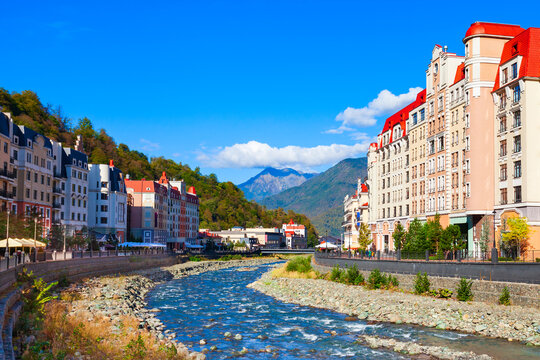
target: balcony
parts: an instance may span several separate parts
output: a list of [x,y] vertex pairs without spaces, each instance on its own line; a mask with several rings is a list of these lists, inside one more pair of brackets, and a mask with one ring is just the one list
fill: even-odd
[[15,173],[14,171],[10,171],[7,169],[0,169],[0,176],[11,179],[14,179],[15,177]]
[[57,202],[53,202],[52,207],[55,209],[60,209],[62,205],[61,204]]
[[15,195],[14,196],[13,192],[10,192],[4,189],[0,189],[0,197],[12,199]]
[[63,189],[57,187],[53,187],[53,193],[60,194],[64,194],[64,190],[61,190]]

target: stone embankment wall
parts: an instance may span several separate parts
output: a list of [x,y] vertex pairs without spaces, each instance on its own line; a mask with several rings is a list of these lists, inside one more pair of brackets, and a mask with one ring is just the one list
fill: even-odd
[[[77,280],[86,277],[130,272],[131,271],[157,267],[170,266],[182,261],[175,256],[164,254],[158,255],[144,255],[122,256],[100,257],[67,260],[65,261],[53,261],[25,264],[24,267],[33,272],[37,277],[41,277],[46,281],[53,281],[62,276],[66,276],[70,280]],[[17,272],[22,270],[23,266],[0,272],[0,294],[11,288],[15,282]]]
[[[511,297],[512,304],[540,308],[540,285],[523,283],[495,281],[473,279],[472,291],[474,295],[474,300],[490,303],[497,303],[504,287],[508,287]],[[367,279],[371,270],[377,268],[383,272],[392,273],[398,280],[400,284],[399,287],[408,291],[414,291],[414,286],[416,275],[408,274],[402,274],[390,271],[383,266],[386,261],[375,261],[372,260],[361,262],[370,264],[370,270],[361,269],[357,261],[344,263],[339,263],[341,268],[348,266],[356,265],[359,268],[365,279]],[[444,288],[454,291],[453,297],[456,297],[456,291],[460,279],[455,277],[429,276],[432,289]],[[321,259],[313,259],[313,265],[314,269],[322,273],[330,272],[332,267],[322,263]],[[539,272],[537,276],[540,277],[540,266],[537,267]]]

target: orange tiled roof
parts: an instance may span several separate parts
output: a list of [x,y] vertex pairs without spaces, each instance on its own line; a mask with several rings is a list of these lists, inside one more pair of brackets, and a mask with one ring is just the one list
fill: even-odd
[[470,26],[465,35],[464,42],[469,38],[476,35],[494,35],[506,37],[513,37],[523,31],[524,29],[517,25],[503,24],[484,22],[475,22]]

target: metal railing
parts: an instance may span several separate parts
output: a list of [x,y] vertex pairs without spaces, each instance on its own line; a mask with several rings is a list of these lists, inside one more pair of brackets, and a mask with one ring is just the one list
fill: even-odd
[[507,254],[503,251],[497,250],[498,258],[494,261],[492,261],[491,255],[491,250],[485,252],[464,250],[448,251],[436,253],[428,251],[422,252],[392,251],[364,251],[352,250],[349,252],[346,248],[345,250],[325,251],[317,251],[318,257],[327,258],[347,258],[367,260],[413,261],[455,262],[461,263],[481,262],[505,262],[528,263],[538,263],[540,266],[540,250],[528,250],[518,254],[516,252]]

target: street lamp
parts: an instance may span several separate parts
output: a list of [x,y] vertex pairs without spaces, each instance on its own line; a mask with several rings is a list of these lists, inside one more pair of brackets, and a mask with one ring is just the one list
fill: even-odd
[[37,244],[36,240],[37,236],[37,227],[38,217],[34,217],[35,226],[34,233],[34,262],[37,262]]
[[498,261],[498,252],[496,246],[496,233],[495,222],[496,210],[494,210],[493,213],[493,242],[492,246],[491,257],[492,263],[497,263]]
[[7,213],[7,221],[6,240],[6,250],[5,255],[6,257],[7,269],[9,269],[9,225],[10,215],[10,211],[8,208]]

